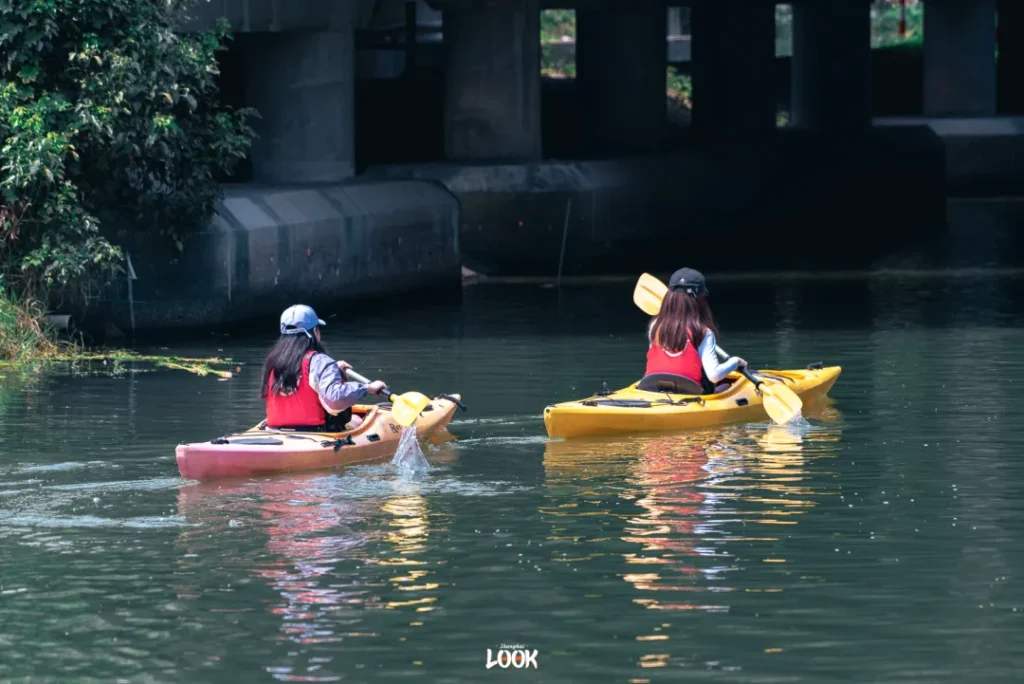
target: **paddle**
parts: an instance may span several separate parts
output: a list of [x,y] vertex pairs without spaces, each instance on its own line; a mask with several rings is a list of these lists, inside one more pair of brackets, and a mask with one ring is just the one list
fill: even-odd
[[644,273],[639,277],[634,291],[633,300],[638,307],[650,316],[656,316],[660,311],[662,301],[668,290],[667,286],[654,276]]
[[[401,395],[392,393],[390,389],[385,387],[384,394],[392,403],[392,415],[397,423],[403,427],[411,426],[430,402],[428,397],[418,392],[407,392]],[[346,369],[343,374],[350,379],[365,384],[372,382],[352,369]]]
[[[766,383],[753,375],[746,367],[737,370],[755,386],[755,390],[762,395],[764,408],[773,421],[779,424],[785,424],[800,414],[803,402],[791,389],[783,384]],[[654,276],[644,273],[638,279],[634,292],[633,302],[648,315],[655,316],[660,312],[662,301],[668,290],[667,286]],[[729,358],[728,354],[719,346],[716,351],[722,360]]]

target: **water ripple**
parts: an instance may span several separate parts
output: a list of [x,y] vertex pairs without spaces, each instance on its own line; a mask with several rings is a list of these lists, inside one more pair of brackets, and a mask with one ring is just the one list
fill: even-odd
[[[412,677],[447,682],[508,678],[558,682],[708,680],[726,682],[1015,681],[1024,593],[1017,568],[1024,565],[1022,507],[1016,484],[1024,479],[1024,407],[1014,393],[1024,382],[1021,327],[1024,280],[969,273],[924,280],[893,273],[861,280],[724,281],[716,290],[716,311],[729,347],[763,368],[795,368],[819,359],[845,367],[830,404],[795,426],[774,426],[767,420],[681,434],[559,441],[543,436],[542,406],[633,381],[644,363],[643,319],[623,289],[546,291],[468,290],[453,311],[425,308],[395,327],[392,315],[364,319],[329,340],[363,371],[405,388],[462,392],[470,409],[451,425],[457,440],[424,450],[431,469],[412,478],[385,464],[294,475],[197,484],[177,477],[173,445],[254,424],[259,419],[258,364],[275,331],[249,341],[220,338],[181,354],[231,353],[244,369],[228,383],[168,371],[102,378],[45,373],[28,381],[0,377],[0,653],[0,679],[55,681],[392,681]],[[538,650],[539,669],[525,674],[487,671],[486,651],[517,643]]]

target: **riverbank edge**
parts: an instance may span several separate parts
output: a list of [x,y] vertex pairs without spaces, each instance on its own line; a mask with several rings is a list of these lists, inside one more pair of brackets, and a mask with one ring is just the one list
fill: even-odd
[[21,371],[33,372],[41,367],[58,364],[89,365],[97,363],[107,367],[106,372],[115,374],[123,370],[124,364],[147,364],[152,366],[189,372],[200,376],[213,375],[221,379],[230,379],[239,369],[231,359],[217,357],[199,358],[164,355],[141,354],[132,350],[116,348],[88,347],[77,338],[70,317],[54,317],[44,314],[45,307],[38,299],[26,297],[18,298],[0,287],[0,372]]

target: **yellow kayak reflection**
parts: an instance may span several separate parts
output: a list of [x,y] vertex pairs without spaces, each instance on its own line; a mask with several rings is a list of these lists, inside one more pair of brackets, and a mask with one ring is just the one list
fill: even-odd
[[[632,602],[652,610],[726,611],[731,576],[750,570],[753,555],[759,563],[786,563],[775,549],[785,531],[822,498],[834,494],[834,481],[823,462],[833,457],[842,432],[835,425],[794,427],[761,424],[708,429],[657,437],[597,438],[548,442],[543,463],[549,490],[576,485],[590,505],[545,510],[555,523],[554,539],[574,538],[581,546],[606,544],[602,538],[588,538],[588,520],[598,516],[608,522],[600,528],[635,548],[620,555],[625,566],[619,575],[638,591]],[[600,554],[576,553],[577,562],[594,562]],[[638,639],[660,640],[665,636],[638,635]]]

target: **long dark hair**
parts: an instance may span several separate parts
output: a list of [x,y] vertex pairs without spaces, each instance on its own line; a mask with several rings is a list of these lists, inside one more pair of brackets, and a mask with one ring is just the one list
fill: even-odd
[[664,297],[659,314],[653,319],[654,323],[651,332],[651,339],[665,350],[674,353],[682,351],[688,341],[696,348],[702,343],[706,331],[710,331],[717,336],[718,331],[705,295],[693,295],[680,291],[668,291]]
[[325,353],[325,349],[315,336],[308,336],[304,334],[282,335],[268,354],[264,363],[260,394],[260,398],[266,398],[272,371],[274,380],[272,390],[274,394],[288,393],[296,390],[301,376],[301,367],[303,358],[307,352],[311,350],[316,352]]

